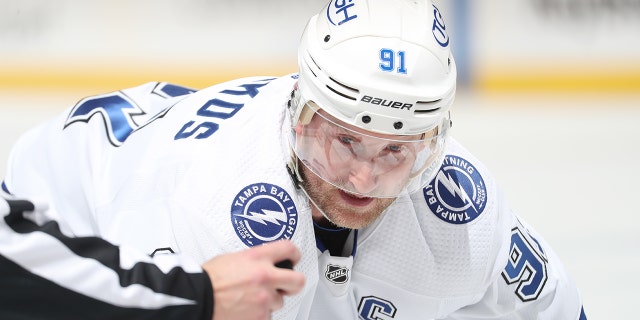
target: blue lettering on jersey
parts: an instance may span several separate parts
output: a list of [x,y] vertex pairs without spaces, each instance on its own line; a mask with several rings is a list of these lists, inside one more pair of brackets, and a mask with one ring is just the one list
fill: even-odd
[[179,96],[193,93],[198,91],[187,87],[172,84],[168,83],[163,83],[155,88],[154,87],[153,93],[157,94],[166,98]]
[[353,0],[334,0],[327,6],[327,10],[326,14],[329,22],[334,25],[341,25],[349,21],[358,18],[357,14],[353,14],[351,9],[356,5]]
[[145,114],[144,112],[121,92],[118,92],[105,95],[90,97],[81,101],[74,107],[65,123],[64,128],[78,121],[88,122],[91,117],[96,114],[101,114],[104,121],[109,141],[115,146],[120,146],[133,131],[139,126],[132,118],[132,116]]
[[379,320],[390,319],[394,318],[397,311],[397,308],[389,301],[378,297],[372,296],[366,296],[361,298],[358,308],[359,318],[366,320]]
[[432,27],[432,32],[436,41],[439,45],[443,47],[447,47],[449,43],[449,37],[446,31],[444,20],[438,8],[434,4],[433,9],[434,7],[433,15],[434,13],[434,19]]
[[587,320],[586,314],[583,307],[582,309],[581,307],[581,313],[579,319],[580,320]]
[[[219,123],[211,120],[218,119],[222,120],[230,118],[236,114],[247,102],[255,97],[259,93],[258,89],[272,81],[273,77],[266,79],[262,79],[252,83],[239,85],[237,89],[227,89],[218,93],[215,98],[210,99],[201,107],[197,110],[196,116],[206,119],[203,121],[191,120],[184,124],[174,136],[174,140],[184,139],[193,137],[195,139],[205,139],[209,137],[219,129]],[[230,102],[232,97],[241,97],[240,101]]]
[[487,201],[486,188],[483,178],[474,166],[466,160],[460,157],[449,155],[445,157],[441,167],[436,176],[423,190],[423,194],[429,208],[437,217],[446,222],[457,224],[462,224],[470,222],[477,218],[482,213],[486,206]]
[[525,234],[516,226],[512,231],[510,251],[508,262],[501,275],[508,285],[518,284],[514,293],[524,302],[536,300],[544,288],[548,278],[547,269],[547,259],[540,247],[539,242],[529,234]]
[[231,221],[238,237],[248,246],[254,246],[273,241],[284,239],[291,239],[295,232],[298,220],[298,214],[294,201],[284,189],[276,185],[265,183],[256,183],[244,187],[236,196],[233,201],[231,208]]
[[[89,97],[82,100],[73,107],[65,123],[64,128],[76,122],[83,122],[87,123],[95,114],[101,114],[105,125],[107,136],[111,144],[117,147],[122,145],[132,132],[138,129],[147,123],[138,124],[134,121],[133,116],[146,114],[145,112],[122,92],[118,91],[113,93]],[[195,92],[195,90],[184,87],[166,83],[158,83],[151,93],[167,98]]]

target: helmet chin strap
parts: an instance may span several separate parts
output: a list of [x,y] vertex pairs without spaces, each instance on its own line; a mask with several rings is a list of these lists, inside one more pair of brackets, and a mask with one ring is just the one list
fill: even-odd
[[299,161],[295,155],[293,155],[291,161],[287,166],[287,170],[295,185],[299,189],[305,194],[311,204],[315,207],[317,211],[321,213],[324,218],[331,223],[337,226],[339,226],[329,218],[326,214],[316,203],[308,193],[302,184],[303,180],[301,175],[299,171]]

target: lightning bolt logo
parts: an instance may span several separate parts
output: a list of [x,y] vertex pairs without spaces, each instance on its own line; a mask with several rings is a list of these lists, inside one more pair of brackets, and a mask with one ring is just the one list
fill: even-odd
[[461,183],[456,183],[450,174],[445,175],[444,171],[439,171],[437,177],[438,182],[442,184],[449,192],[451,195],[458,196],[462,201],[462,202],[466,204],[462,209],[465,209],[471,206],[475,212],[478,213],[478,209],[475,207],[473,202],[465,190],[460,184]]
[[287,218],[285,213],[280,211],[276,211],[264,209],[261,209],[262,213],[258,213],[252,211],[247,214],[236,214],[237,217],[241,217],[261,224],[263,225],[267,225],[267,222],[279,226],[287,222]]
[[448,223],[459,224],[469,223],[481,215],[485,208],[487,203],[487,190],[483,177],[473,163],[454,155],[447,155],[435,178],[429,184],[423,188],[423,195],[428,207],[435,216]]
[[238,237],[249,247],[281,239],[291,239],[295,232],[298,221],[298,213],[294,201],[288,192],[281,187],[273,184],[265,183],[255,183],[244,187],[238,192],[231,205],[231,222]]

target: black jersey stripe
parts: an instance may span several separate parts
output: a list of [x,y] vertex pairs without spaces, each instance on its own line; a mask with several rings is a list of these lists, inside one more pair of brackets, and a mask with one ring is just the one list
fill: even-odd
[[169,306],[164,308],[156,309],[127,308],[115,306],[78,293],[58,285],[46,279],[31,273],[7,258],[0,256],[0,315],[0,319],[10,319],[14,320],[27,319],[69,320],[74,319],[204,319],[211,316],[200,306],[196,305]]
[[33,210],[33,204],[24,200],[7,200],[10,207],[10,213],[4,219],[8,226],[17,233],[24,234],[35,232],[43,232],[56,239],[78,256],[93,259],[117,273],[121,286],[125,287],[135,284],[139,284],[159,293],[201,302],[203,298],[212,298],[212,294],[208,276],[204,272],[196,273],[189,273],[178,267],[167,273],[162,272],[157,265],[145,262],[138,262],[130,269],[121,269],[120,264],[120,251],[118,247],[113,245],[105,240],[97,237],[68,237],[61,232],[58,223],[54,221],[50,221],[40,226],[22,216],[23,212]]

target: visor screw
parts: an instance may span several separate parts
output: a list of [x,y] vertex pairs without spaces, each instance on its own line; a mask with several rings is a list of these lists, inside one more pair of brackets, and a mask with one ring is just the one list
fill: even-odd
[[329,41],[331,37],[330,35],[326,35],[324,38],[324,42],[329,42]]
[[362,122],[366,124],[370,123],[371,121],[371,117],[366,115],[362,117]]
[[400,129],[403,127],[403,123],[401,122],[395,122],[393,125],[395,129],[399,130]]

